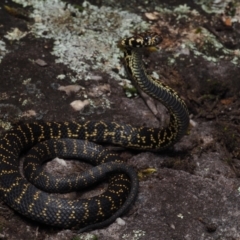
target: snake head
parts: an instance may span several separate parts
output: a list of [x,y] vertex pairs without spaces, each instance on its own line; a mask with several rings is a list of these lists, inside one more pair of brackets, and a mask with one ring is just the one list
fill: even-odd
[[127,48],[133,48],[150,47],[155,46],[162,42],[162,37],[156,34],[156,33],[144,32],[146,33],[141,33],[131,37],[123,39],[121,42],[121,46]]

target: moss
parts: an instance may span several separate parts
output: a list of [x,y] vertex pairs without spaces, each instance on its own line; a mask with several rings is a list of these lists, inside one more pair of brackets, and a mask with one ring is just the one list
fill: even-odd
[[125,93],[127,97],[131,97],[136,96],[138,91],[137,90],[136,88],[131,85],[124,85],[123,88]]

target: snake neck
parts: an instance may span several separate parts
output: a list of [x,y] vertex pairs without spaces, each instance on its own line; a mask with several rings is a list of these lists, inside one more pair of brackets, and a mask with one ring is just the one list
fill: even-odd
[[160,143],[158,145],[159,150],[161,150],[171,146],[181,139],[186,133],[189,125],[189,114],[186,106],[184,102],[174,90],[158,80],[153,78],[147,74],[144,65],[142,61],[142,53],[141,49],[137,48],[131,49],[125,49],[125,55],[126,67],[132,79],[140,88],[142,90],[150,96],[159,101],[167,108],[170,114],[170,119],[169,123],[167,127],[160,130],[159,136],[166,136],[167,140],[164,145],[161,145],[161,139],[159,139]]

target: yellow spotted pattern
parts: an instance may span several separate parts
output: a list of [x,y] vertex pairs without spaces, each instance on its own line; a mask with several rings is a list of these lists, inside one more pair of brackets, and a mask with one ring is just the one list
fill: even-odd
[[[36,188],[33,184],[29,183],[19,172],[19,157],[22,152],[30,148],[40,142],[51,139],[67,138],[88,140],[93,142],[115,144],[128,148],[155,151],[159,151],[171,146],[181,139],[187,130],[189,122],[189,115],[186,105],[176,92],[161,82],[147,75],[142,59],[141,48],[155,46],[161,42],[161,37],[151,33],[147,33],[124,39],[120,43],[125,55],[126,68],[131,78],[135,84],[152,97],[160,101],[169,110],[170,118],[170,122],[166,128],[135,127],[128,124],[119,124],[115,122],[94,121],[78,122],[37,122],[21,124],[3,135],[0,141],[0,195],[3,201],[16,211],[32,219],[48,225],[69,228],[82,228],[83,231],[93,228],[105,226],[113,221],[127,209],[135,199],[137,188],[137,178],[130,174],[130,177],[125,174],[117,174],[110,177],[109,184],[107,191],[99,196],[88,199],[71,200],[59,198]],[[116,162],[109,165],[105,165],[104,160],[101,160],[95,170],[100,172],[113,169]],[[49,152],[55,148],[54,146],[49,147],[46,143],[45,147],[41,146],[37,148],[38,158],[44,157],[45,152]],[[91,147],[85,142],[80,150],[90,156],[96,147]],[[50,178],[41,172],[38,177],[34,177],[34,173],[29,173],[31,179],[43,177],[46,186],[50,185]],[[78,177],[78,181],[83,180],[83,185],[96,178],[95,172],[90,172],[90,177],[84,178]],[[34,163],[26,163],[25,168],[35,170],[38,168]],[[55,185],[57,189],[62,181],[57,181]],[[62,151],[68,151],[67,147],[62,146]],[[69,182],[69,188],[73,188],[74,184]],[[77,153],[77,148],[72,150],[73,153]],[[100,155],[103,153],[96,151],[96,155]],[[35,158],[33,153],[32,158]],[[109,153],[107,155],[111,157]]]

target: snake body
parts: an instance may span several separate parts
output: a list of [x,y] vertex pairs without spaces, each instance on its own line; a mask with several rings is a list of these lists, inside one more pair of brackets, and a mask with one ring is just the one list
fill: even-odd
[[[110,164],[111,156],[108,152],[98,159],[96,164],[101,163],[102,165],[96,166],[94,171],[83,177],[83,182],[90,182],[96,176],[97,181],[102,178],[97,172],[104,172],[104,176],[112,170],[118,173],[110,177],[109,184],[107,191],[99,196],[90,199],[74,200],[61,199],[44,192],[40,190],[30,183],[20,174],[19,167],[19,158],[21,153],[29,149],[39,143],[51,139],[59,139],[66,138],[81,139],[99,143],[107,143],[114,144],[129,148],[144,150],[158,151],[171,146],[177,142],[186,133],[189,122],[189,117],[186,105],[176,92],[164,84],[153,78],[147,74],[142,61],[142,55],[141,48],[154,46],[160,43],[161,39],[158,35],[147,33],[128,38],[122,40],[121,44],[124,49],[125,59],[127,69],[133,81],[145,92],[165,105],[169,111],[170,117],[169,125],[165,128],[134,127],[128,124],[119,124],[115,122],[94,121],[78,122],[40,122],[26,123],[15,127],[3,135],[0,141],[0,194],[1,198],[5,203],[18,212],[36,221],[49,225],[67,228],[82,228],[82,231],[105,226],[113,221],[127,210],[136,197],[137,191],[137,181],[136,176],[131,169],[124,169],[120,160],[115,160]],[[81,151],[86,152],[87,158],[90,158],[91,152],[95,152],[94,157],[102,154],[96,145],[89,145],[85,142],[80,144]],[[38,158],[44,157],[43,150],[55,148],[53,146],[42,143],[32,151],[41,153]],[[24,168],[34,168],[34,163],[33,165],[26,163]],[[63,153],[68,150],[63,148]],[[47,184],[48,177],[44,180]],[[75,144],[70,142],[68,145]]]
[[[48,205],[51,204],[54,208],[49,207],[48,213],[51,217],[48,224],[60,227],[71,227],[78,228],[79,232],[102,227],[108,225],[112,222],[119,216],[126,212],[136,198],[138,190],[138,180],[137,175],[133,168],[124,164],[119,155],[91,142],[77,139],[62,139],[52,139],[38,143],[29,151],[24,161],[23,168],[27,179],[38,188],[51,193],[55,192],[60,193],[82,190],[104,179],[110,173],[115,175],[110,175],[108,187],[104,194],[88,199],[84,199],[73,201],[58,199],[60,198],[48,198]],[[56,177],[46,172],[41,168],[41,164],[47,160],[57,157],[75,159],[79,159],[96,166],[80,174],[63,177]],[[35,201],[36,210],[32,209],[35,214],[41,215],[41,211],[40,204]],[[41,202],[44,197],[39,197],[38,201]],[[43,191],[42,196],[47,195]],[[29,206],[27,203],[23,205]],[[86,206],[83,208],[80,206]],[[43,223],[46,223],[45,219]]]

